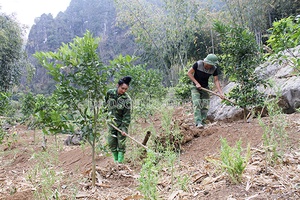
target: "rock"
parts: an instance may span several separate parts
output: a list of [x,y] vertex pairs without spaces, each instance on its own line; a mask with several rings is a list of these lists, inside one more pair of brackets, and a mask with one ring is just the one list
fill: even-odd
[[82,140],[83,140],[82,136],[78,134],[74,134],[76,135],[69,135],[65,141],[64,140],[64,144],[68,146],[71,145],[80,145]]
[[[295,76],[295,70],[290,62],[276,62],[268,61],[256,68],[255,72],[259,74],[262,78],[269,80],[273,85],[272,87],[264,88],[258,88],[260,91],[265,93],[270,98],[275,97],[278,93],[282,95],[279,98],[279,105],[283,110],[284,113],[288,114],[295,113],[296,109],[300,108],[300,76]],[[208,112],[208,119],[212,121],[223,120],[231,120],[242,119],[244,118],[243,109],[237,107],[231,106],[227,106],[221,103],[221,98],[211,95],[210,108]],[[227,84],[223,89],[224,94],[228,93],[236,84],[231,82],[232,83]],[[296,56],[300,57],[300,46],[293,49],[290,49]],[[288,51],[284,52],[286,56],[290,56],[289,55]]]

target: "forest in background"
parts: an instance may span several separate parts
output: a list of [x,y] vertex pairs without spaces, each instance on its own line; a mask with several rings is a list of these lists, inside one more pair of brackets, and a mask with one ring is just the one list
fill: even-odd
[[[51,77],[47,74],[45,69],[38,64],[36,59],[32,55],[39,51],[55,51],[64,43],[71,42],[74,37],[82,37],[87,29],[96,37],[101,37],[98,51],[102,61],[107,64],[119,55],[129,55],[140,58],[135,62],[147,64],[147,68],[157,69],[162,71],[165,86],[173,86],[178,83],[180,71],[191,62],[204,58],[207,53],[221,54],[222,52],[219,46],[220,39],[212,28],[214,20],[220,20],[227,24],[234,24],[247,28],[253,33],[258,44],[263,45],[268,36],[268,31],[273,22],[292,15],[296,16],[299,12],[299,2],[295,0],[279,1],[280,0],[256,1],[245,0],[241,1],[186,1],[150,0],[141,1],[103,0],[72,0],[66,11],[59,13],[55,18],[50,14],[44,14],[35,19],[35,24],[31,27],[25,48],[15,47],[24,58],[21,63],[17,64],[20,73],[12,71],[11,82],[1,78],[5,82],[10,82],[12,87],[16,83],[21,83],[18,87],[24,91],[30,91],[36,94],[40,93],[49,94],[54,90],[54,84]],[[10,35],[16,39],[16,45],[21,43],[19,35]],[[17,63],[20,59],[16,58],[11,63]],[[22,29],[20,24],[14,25]],[[5,44],[1,43],[3,49]],[[5,65],[4,61],[0,67]]]
[[[20,111],[20,102],[24,103],[32,95],[44,95],[49,98],[57,88],[57,81],[45,65],[45,61],[38,60],[35,54],[41,52],[66,53],[62,48],[74,44],[81,38],[92,36],[98,38],[97,53],[100,64],[97,70],[107,69],[108,82],[103,82],[110,87],[114,86],[116,80],[122,76],[130,74],[134,79],[129,92],[133,98],[142,99],[150,95],[153,98],[163,98],[165,94],[175,92],[175,96],[182,99],[189,98],[189,81],[185,73],[189,66],[197,60],[202,59],[209,53],[214,53],[219,56],[222,81],[234,81],[242,86],[233,90],[229,97],[239,102],[240,106],[257,105],[263,102],[262,94],[257,91],[257,86],[267,84],[254,73],[255,68],[267,57],[289,48],[299,45],[299,21],[296,17],[300,7],[298,1],[282,1],[270,0],[262,2],[258,1],[192,1],[186,2],[182,0],[173,1],[167,0],[160,1],[90,0],[73,0],[65,12],[60,12],[55,18],[50,14],[44,14],[35,19],[35,24],[31,27],[26,45],[22,40],[23,29],[12,16],[1,15],[1,23],[4,30],[1,34],[1,67],[2,115],[12,116],[15,110]],[[291,60],[295,66],[295,70],[299,68],[298,58]],[[53,66],[60,63],[54,59]],[[62,60],[71,59],[65,56]],[[247,101],[250,97],[254,102]]]

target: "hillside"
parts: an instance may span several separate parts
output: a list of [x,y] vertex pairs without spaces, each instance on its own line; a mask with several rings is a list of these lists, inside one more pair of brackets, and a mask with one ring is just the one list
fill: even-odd
[[77,37],[82,37],[88,29],[92,33],[94,37],[100,37],[101,41],[99,45],[99,55],[104,63],[108,64],[108,61],[113,59],[120,54],[125,55],[131,55],[137,51],[135,45],[134,38],[127,33],[127,28],[121,28],[116,25],[116,12],[113,0],[71,0],[70,4],[64,12],[60,12],[55,18],[50,14],[43,14],[39,17],[35,19],[35,24],[31,27],[25,49],[30,62],[35,68],[35,73],[30,86],[31,90],[36,93],[48,93],[53,91],[54,86],[52,78],[47,73],[45,69],[38,64],[37,59],[33,57],[33,54],[40,51],[55,51],[64,43],[66,44],[72,42],[73,39]]
[[[180,125],[181,134],[189,139],[182,145],[178,159],[174,164],[174,180],[172,188],[172,174],[169,167],[161,168],[157,189],[162,199],[184,199],[188,200],[207,199],[300,199],[299,187],[300,179],[299,172],[300,154],[299,150],[300,132],[300,114],[296,113],[284,116],[287,125],[284,131],[288,137],[288,147],[281,163],[271,166],[266,165],[266,153],[262,145],[263,130],[259,124],[258,119],[254,119],[249,123],[242,121],[224,122],[220,121],[211,123],[203,130],[193,127],[189,107],[176,107],[173,117],[173,122]],[[34,140],[34,131],[19,125],[10,129],[10,138],[1,146],[0,169],[1,173],[0,182],[1,186],[0,192],[1,200],[34,199],[45,199],[41,194],[56,191],[53,196],[57,195],[61,199],[115,199],[119,200],[142,199],[137,189],[141,168],[140,161],[133,159],[137,149],[137,144],[128,139],[129,150],[126,154],[126,161],[124,165],[117,165],[113,163],[111,156],[104,153],[99,152],[97,156],[97,187],[92,189],[90,180],[91,160],[91,152],[89,145],[75,146],[67,146],[63,145],[66,135],[58,135],[56,146],[54,136],[47,136],[48,142],[48,151],[42,152],[40,131],[36,131]],[[229,144],[233,145],[241,138],[244,150],[247,144],[251,144],[251,157],[242,178],[242,182],[238,184],[233,184],[225,173],[221,173],[209,160],[219,160],[220,138],[226,138]],[[151,119],[153,123],[138,122],[130,134],[141,141],[144,137],[139,133],[144,133],[152,124],[157,131],[161,130],[161,116],[156,116]],[[266,124],[270,123],[269,117],[265,117],[262,121]],[[34,196],[34,192],[42,196]]]

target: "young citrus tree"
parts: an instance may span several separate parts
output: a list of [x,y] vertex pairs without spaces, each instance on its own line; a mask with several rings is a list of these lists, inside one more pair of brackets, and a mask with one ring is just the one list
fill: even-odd
[[271,59],[273,56],[274,61],[278,61],[278,59],[280,63],[284,61],[285,61],[291,64],[294,68],[296,72],[296,74],[300,74],[300,58],[296,55],[300,52],[299,48],[295,53],[292,49],[300,44],[300,17],[298,16],[294,18],[295,17],[289,16],[291,17],[284,18],[278,21],[273,22],[273,26],[269,30],[271,33],[269,39],[266,41],[269,47],[271,47],[273,52],[266,55],[267,56],[271,56]]
[[[55,52],[39,52],[34,55],[39,61],[39,63],[49,71],[49,73],[57,83],[55,93],[57,96],[57,103],[62,105],[67,106],[67,113],[63,118],[68,120],[60,125],[67,124],[64,128],[70,128],[74,126],[80,130],[84,139],[92,146],[92,185],[95,186],[95,150],[96,144],[99,140],[100,134],[107,122],[107,115],[102,105],[107,89],[107,84],[109,76],[108,70],[101,61],[97,53],[99,38],[94,38],[88,30],[82,38],[77,37],[73,39],[73,42],[68,44],[64,44]],[[58,113],[54,113],[55,119],[59,119]]]
[[256,42],[254,34],[247,29],[242,27],[236,26],[230,26],[217,22],[214,24],[214,28],[218,33],[221,39],[221,44],[222,51],[221,62],[222,68],[223,66],[225,76],[231,81],[236,83],[236,87],[233,88],[229,94],[230,98],[234,99],[236,103],[246,111],[246,106],[253,106],[262,105],[264,98],[263,93],[258,90],[258,86],[266,85],[266,81],[260,78],[255,72],[255,68],[259,66],[260,60],[260,51],[259,47]]

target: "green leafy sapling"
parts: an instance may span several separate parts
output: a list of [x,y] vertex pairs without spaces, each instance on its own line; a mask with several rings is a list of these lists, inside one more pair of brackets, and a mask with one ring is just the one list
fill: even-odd
[[[49,73],[57,83],[55,93],[57,96],[57,103],[65,107],[66,112],[64,116],[65,123],[60,123],[61,119],[58,112],[53,111],[51,116],[57,126],[63,126],[63,124],[70,124],[80,130],[84,139],[92,146],[92,185],[95,186],[95,148],[101,134],[101,132],[106,126],[108,118],[103,106],[103,102],[107,89],[107,85],[109,77],[109,72],[108,67],[104,66],[99,57],[97,50],[100,38],[94,38],[88,30],[82,38],[78,37],[74,38],[72,43],[64,44],[55,52],[39,52],[35,54],[41,65],[47,69]],[[68,128],[67,126],[63,128]]]

